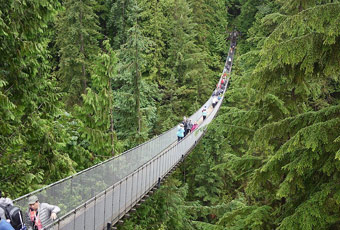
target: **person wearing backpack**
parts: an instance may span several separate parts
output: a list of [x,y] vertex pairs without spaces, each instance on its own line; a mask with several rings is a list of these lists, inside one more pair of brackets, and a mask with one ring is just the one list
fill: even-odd
[[22,214],[20,209],[18,207],[14,206],[13,205],[13,201],[9,198],[2,197],[2,193],[0,190],[0,217],[2,224],[3,228],[7,230],[6,225],[4,222],[6,222],[11,225],[12,228],[8,229],[21,230],[26,230],[26,228],[23,222]]
[[191,131],[191,129],[193,125],[191,121],[192,120],[188,120],[187,125],[185,132],[185,136],[189,134]]
[[28,218],[30,221],[30,227],[34,230],[41,230],[50,223],[57,218],[57,213],[60,212],[60,208],[58,206],[47,204],[49,203],[40,203],[38,198],[36,195],[32,195],[34,196],[29,197],[28,201],[29,207],[28,213]]
[[182,124],[183,124],[184,134],[184,138],[187,134],[187,129],[189,120],[186,118],[185,119]]
[[14,228],[10,225],[12,224],[8,223],[5,219],[0,218],[0,230],[14,230]]
[[0,217],[1,219],[6,220],[5,209],[2,207],[7,207],[5,206],[9,205],[13,206],[13,203],[11,199],[9,198],[2,197],[2,193],[0,190]]
[[212,105],[214,109],[217,104],[218,102],[218,100],[217,96],[215,96],[212,101]]

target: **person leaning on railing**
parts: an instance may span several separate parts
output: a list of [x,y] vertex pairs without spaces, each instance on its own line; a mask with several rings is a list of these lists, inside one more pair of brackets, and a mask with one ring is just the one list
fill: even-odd
[[60,212],[60,208],[58,206],[47,204],[49,203],[40,203],[38,197],[34,195],[30,197],[29,196],[28,205],[29,203],[28,218],[30,221],[29,229],[37,230],[41,230],[42,229],[50,223],[57,218],[57,213]]

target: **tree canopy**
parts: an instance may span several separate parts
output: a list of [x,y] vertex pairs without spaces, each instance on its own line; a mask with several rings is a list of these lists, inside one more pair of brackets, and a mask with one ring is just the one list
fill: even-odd
[[340,51],[340,2],[336,0],[263,0],[122,0],[78,1],[24,0],[20,1],[2,1],[0,13],[0,188],[8,197],[15,198],[94,165],[137,145],[175,126],[181,119],[197,110],[210,96],[223,68],[229,45],[228,34],[234,30],[240,31],[230,83],[224,102],[215,121],[211,124],[201,142],[165,185],[128,220],[118,229],[207,229],[291,230],[339,229],[340,223]]

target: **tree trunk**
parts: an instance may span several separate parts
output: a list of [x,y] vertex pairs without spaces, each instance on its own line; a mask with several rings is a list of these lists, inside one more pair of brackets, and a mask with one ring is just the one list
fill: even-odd
[[[82,80],[83,94],[86,94],[87,85],[86,72],[85,68],[85,64],[83,61],[82,65]],[[84,42],[84,39],[82,31],[80,34],[80,51],[83,55],[84,59],[85,59]],[[80,22],[80,26],[81,28],[83,27],[82,22],[83,17],[83,13],[84,12],[80,11],[80,15],[79,18]]]
[[[110,133],[111,139],[111,154],[112,156],[116,155],[114,153],[114,128],[113,124],[114,126],[113,118],[112,99],[112,94],[110,93],[109,99],[110,113],[110,129],[111,135]],[[109,78],[109,92],[113,91],[112,90],[111,85],[111,78]],[[111,72],[111,67],[110,70]]]
[[[136,70],[135,85],[136,93],[135,91],[136,105],[136,110],[138,122],[138,134],[142,133],[141,132],[141,122],[140,105],[140,94],[139,83],[140,73],[138,67],[139,69],[138,62],[138,45],[137,34],[135,31],[135,39],[136,43],[135,48],[135,62]],[[137,22],[136,25],[137,27]]]
[[123,30],[123,45],[126,41],[126,38],[124,32],[125,34],[125,0],[123,0],[122,15]]

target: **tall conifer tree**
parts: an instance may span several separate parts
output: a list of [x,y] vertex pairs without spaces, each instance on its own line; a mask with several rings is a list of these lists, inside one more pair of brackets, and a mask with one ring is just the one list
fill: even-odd
[[78,104],[81,103],[81,94],[84,94],[89,84],[90,76],[89,72],[94,58],[99,53],[98,40],[100,38],[98,17],[94,11],[95,1],[87,0],[67,0],[63,2],[64,4],[64,10],[60,13],[57,24],[57,44],[60,50],[59,52],[60,60],[58,74],[60,77],[62,82],[62,86],[67,95],[66,101],[68,105]]
[[[234,86],[235,90],[230,91],[229,104],[237,106],[228,108],[228,112],[224,117],[227,139],[231,144],[231,149],[226,151],[226,160],[225,169],[243,175],[237,179],[241,182],[239,188],[240,192],[230,204],[231,208],[222,215],[218,224],[221,228],[236,229],[274,229],[336,229],[340,220],[340,211],[336,204],[339,202],[337,181],[339,180],[338,168],[339,132],[339,100],[334,93],[339,87],[339,66],[335,63],[339,62],[339,31],[336,26],[339,16],[339,2],[330,2],[296,1],[292,2],[281,2],[280,13],[274,4],[270,2],[258,8],[257,21],[249,32],[250,41],[259,46],[239,58],[243,78],[236,77]],[[254,223],[251,227],[246,223]]]
[[112,156],[115,154],[114,147],[115,134],[113,124],[113,99],[112,80],[116,72],[116,64],[117,62],[115,54],[111,48],[108,40],[104,41],[105,48],[96,59],[95,64],[91,72],[91,87],[87,87],[87,93],[82,95],[83,99],[83,106],[76,106],[77,116],[82,122],[80,132],[89,143],[89,150],[97,156]]
[[112,40],[113,45],[113,49],[117,50],[119,49],[121,45],[125,44],[127,41],[129,28],[133,25],[133,20],[132,22],[129,18],[131,15],[131,11],[135,2],[134,0],[109,0],[107,5],[110,9],[109,10],[109,15],[107,19],[107,27],[108,35]]
[[139,143],[147,138],[152,124],[150,124],[151,120],[155,111],[152,92],[156,89],[152,89],[152,85],[147,85],[142,76],[145,69],[145,54],[151,42],[141,32],[139,22],[139,17],[140,9],[137,4],[135,1],[132,5],[130,19],[133,23],[133,25],[128,31],[128,39],[126,43],[122,45],[118,53],[119,61],[118,74],[114,88],[120,88],[117,92],[115,103],[119,112],[114,118],[118,120],[115,123],[121,135],[127,137],[132,138]]
[[61,95],[58,90],[55,78],[51,73],[48,46],[48,25],[55,16],[56,10],[60,7],[58,1],[27,1],[23,4],[17,1],[6,1],[1,3],[0,36],[1,67],[0,82],[0,162],[0,189],[8,193],[13,197],[27,193],[43,185],[64,177],[74,172],[72,162],[64,150],[67,139],[58,118],[64,112],[60,103]]

